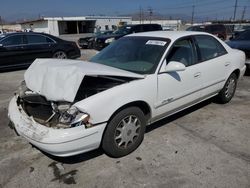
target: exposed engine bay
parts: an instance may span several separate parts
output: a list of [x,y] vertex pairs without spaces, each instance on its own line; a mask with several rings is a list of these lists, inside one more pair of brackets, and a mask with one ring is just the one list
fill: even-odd
[[48,127],[59,128],[69,128],[79,126],[84,124],[87,129],[92,126],[88,121],[90,117],[86,112],[80,112],[73,104],[84,99],[101,92],[116,86],[130,81],[136,78],[121,77],[115,76],[85,76],[76,94],[74,102],[72,103],[64,101],[48,101],[45,97],[38,94],[28,89],[24,80],[19,88],[19,93],[17,101],[18,107],[20,104],[22,108],[28,116],[32,116],[36,122]]

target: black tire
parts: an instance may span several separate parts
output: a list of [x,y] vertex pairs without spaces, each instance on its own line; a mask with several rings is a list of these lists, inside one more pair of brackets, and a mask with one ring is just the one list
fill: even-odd
[[[108,124],[103,137],[102,143],[102,147],[105,153],[110,156],[115,158],[120,157],[122,157],[130,153],[136,149],[141,143],[143,141],[145,130],[146,124],[146,120],[143,112],[137,107],[129,107],[123,110],[122,110],[115,115]],[[125,139],[133,139],[129,141]],[[137,134],[139,135],[134,135]]]
[[[223,104],[228,103],[233,97],[234,96],[237,85],[237,75],[234,73],[232,73],[227,80],[223,88],[219,93],[217,97],[218,101],[219,102]],[[231,84],[233,85],[230,85]]]

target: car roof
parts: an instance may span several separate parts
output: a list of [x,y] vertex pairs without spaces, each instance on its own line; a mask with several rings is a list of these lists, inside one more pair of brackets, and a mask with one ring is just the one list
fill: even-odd
[[212,36],[212,35],[208,33],[195,31],[196,32],[192,31],[153,31],[151,32],[144,32],[136,33],[125,36],[126,37],[132,36],[136,36],[153,37],[157,37],[164,38],[168,39],[175,40],[182,37],[194,35],[205,35]]
[[128,25],[124,25],[124,27],[128,27],[141,26],[150,25],[157,26],[155,25],[159,26],[158,25],[160,26],[160,24],[126,24]]
[[50,36],[50,35],[46,33],[32,32],[14,32],[10,33],[4,33],[3,35],[5,36],[18,35],[16,34],[21,35],[30,35],[38,34],[42,35],[40,34],[45,35]]
[[16,35],[43,35],[53,39],[54,40],[59,41],[63,41],[63,40],[57,37],[46,33],[32,32],[12,32],[14,33],[9,33],[1,34],[0,40],[9,36]]

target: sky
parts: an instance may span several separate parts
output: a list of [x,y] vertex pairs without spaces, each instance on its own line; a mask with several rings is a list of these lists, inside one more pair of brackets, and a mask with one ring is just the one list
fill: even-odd
[[[175,18],[182,15],[182,17],[191,18],[192,14],[192,10],[194,7],[194,19],[228,19],[233,18],[234,8],[236,0],[164,0],[0,0],[0,16],[5,20],[20,20],[34,18],[38,18],[39,15],[44,17],[49,16],[75,16],[98,15],[105,15],[109,16],[122,15],[127,15],[139,12],[140,6],[145,14],[149,14],[148,8],[152,8],[153,14],[161,14],[174,17]],[[237,20],[242,17],[244,8],[245,7],[244,19],[250,19],[250,0],[237,0],[238,2],[236,16]]]

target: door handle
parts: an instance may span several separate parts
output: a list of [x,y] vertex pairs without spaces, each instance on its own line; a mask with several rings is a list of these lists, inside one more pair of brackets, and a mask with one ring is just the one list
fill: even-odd
[[201,76],[201,72],[198,72],[194,74],[194,78],[197,78]]
[[230,65],[230,62],[226,62],[225,65],[226,67]]

